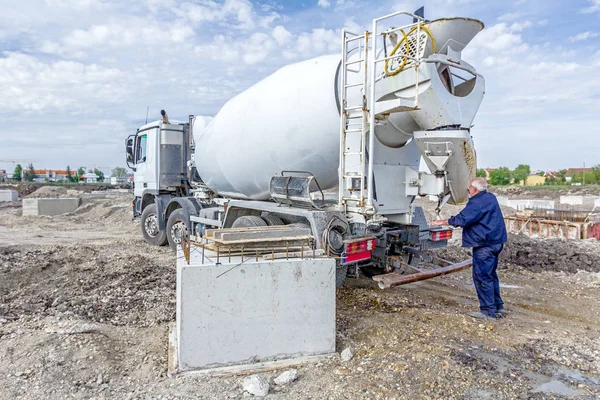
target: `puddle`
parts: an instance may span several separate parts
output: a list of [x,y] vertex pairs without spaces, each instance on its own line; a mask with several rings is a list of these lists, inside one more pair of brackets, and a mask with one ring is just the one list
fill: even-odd
[[533,393],[537,393],[556,394],[568,397],[573,397],[582,395],[586,393],[584,391],[570,387],[562,382],[557,380],[553,380],[538,386],[532,390]]
[[566,379],[574,381],[585,384],[589,386],[594,386],[600,389],[600,379],[584,374],[579,371],[567,368],[567,367],[562,366],[558,368],[558,373]]
[[513,289],[521,289],[522,287],[517,285],[513,285],[505,284],[500,283],[500,288]]

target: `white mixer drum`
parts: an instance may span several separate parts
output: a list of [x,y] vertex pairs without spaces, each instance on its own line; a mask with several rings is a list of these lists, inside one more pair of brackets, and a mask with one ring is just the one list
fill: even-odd
[[268,185],[271,177],[285,170],[301,170],[313,173],[323,189],[331,188],[337,185],[339,156],[339,113],[336,101],[336,75],[340,61],[339,55],[330,55],[309,60],[284,67],[227,102],[202,133],[196,132],[195,162],[202,179],[207,186],[219,195],[236,198],[260,200],[270,199]]

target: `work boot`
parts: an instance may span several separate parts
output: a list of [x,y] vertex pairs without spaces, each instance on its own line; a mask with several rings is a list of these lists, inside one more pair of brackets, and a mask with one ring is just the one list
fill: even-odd
[[496,311],[496,315],[498,318],[502,318],[506,317],[511,313],[503,308],[501,309],[497,309]]
[[497,318],[495,315],[487,313],[480,311],[477,311],[469,313],[469,317],[470,316],[474,318],[481,319],[496,320]]

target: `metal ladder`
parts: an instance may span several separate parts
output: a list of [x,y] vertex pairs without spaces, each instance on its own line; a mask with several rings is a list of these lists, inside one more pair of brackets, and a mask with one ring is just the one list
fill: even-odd
[[[373,20],[373,31],[365,31],[362,35],[342,30],[341,95],[340,141],[339,192],[339,204],[349,211],[372,214],[376,211],[373,204],[374,184],[373,170],[374,132],[376,119],[385,118],[392,113],[418,110],[419,65],[421,61],[420,55],[399,54],[381,57],[377,57],[377,37],[386,34],[416,27],[414,47],[421,49],[421,27],[425,23],[424,19],[411,13],[397,12]],[[416,94],[413,106],[399,106],[376,115],[375,110],[375,84],[381,79],[376,76],[376,65],[399,57],[413,63],[416,73]],[[417,21],[403,27],[379,31],[378,24],[383,21],[401,15],[408,16]],[[361,87],[362,96],[353,98],[362,102],[359,104],[348,104],[348,89]],[[348,60],[350,44],[358,41],[358,59]],[[358,82],[348,83],[348,72],[362,72],[362,80]],[[359,66],[358,71],[350,69],[354,64]],[[372,44],[369,50],[370,39]],[[365,189],[365,179],[367,184]]]
[[[365,168],[367,156],[366,151],[366,140],[369,129],[369,112],[367,99],[368,63],[368,47],[369,35],[368,31],[360,35],[343,30],[343,47],[341,67],[340,153],[339,182],[339,203],[349,208],[358,209],[364,207],[366,191],[365,184]],[[353,88],[361,88],[362,96],[356,96],[353,98],[361,103],[349,104],[349,90]],[[361,72],[362,63],[362,82],[348,83],[348,72]],[[358,41],[358,58],[349,62],[348,57],[351,50],[349,46]],[[358,70],[351,69],[354,66],[358,66]]]

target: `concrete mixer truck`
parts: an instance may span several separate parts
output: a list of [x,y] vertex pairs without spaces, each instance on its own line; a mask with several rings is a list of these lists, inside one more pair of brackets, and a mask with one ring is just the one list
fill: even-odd
[[[373,20],[372,30],[355,33],[343,29],[340,54],[320,57],[285,66],[228,101],[213,118],[190,116],[187,122],[171,123],[164,112],[162,119],[142,126],[126,140],[127,163],[134,171],[134,217],[140,217],[142,235],[148,243],[176,247],[186,238],[201,237],[206,228],[252,227],[291,224],[310,227],[315,247],[338,259],[338,275],[360,271],[370,276],[398,270],[403,260],[424,251],[445,246],[453,231],[429,226],[422,209],[411,205],[416,196],[436,196],[439,210],[445,203],[460,204],[467,201],[469,182],[476,172],[476,157],[471,134],[471,126],[484,94],[484,78],[461,57],[463,50],[483,27],[483,22],[468,18],[447,18],[429,21],[411,13],[399,12]],[[429,171],[418,171],[422,158]],[[397,24],[402,17],[406,25]]]

